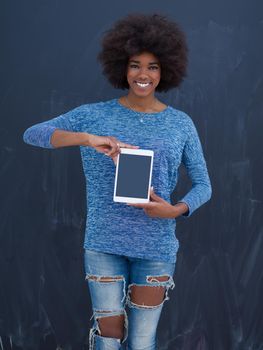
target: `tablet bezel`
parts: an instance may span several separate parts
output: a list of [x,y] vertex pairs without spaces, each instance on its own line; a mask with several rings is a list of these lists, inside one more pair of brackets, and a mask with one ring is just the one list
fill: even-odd
[[143,156],[149,156],[151,157],[151,161],[150,174],[148,188],[148,194],[147,198],[143,198],[129,197],[116,196],[117,180],[118,176],[119,162],[119,154],[118,154],[117,158],[117,162],[115,176],[114,192],[114,196],[113,198],[114,202],[131,203],[149,203],[150,201],[150,191],[152,175],[153,161],[154,152],[152,150],[134,149],[124,148],[120,148],[120,153],[125,154],[129,154]]

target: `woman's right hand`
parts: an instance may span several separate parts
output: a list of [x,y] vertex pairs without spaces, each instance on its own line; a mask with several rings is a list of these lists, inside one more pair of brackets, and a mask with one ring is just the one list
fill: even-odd
[[98,151],[98,152],[103,153],[108,156],[112,158],[116,166],[117,162],[117,157],[120,152],[120,148],[128,148],[137,149],[140,147],[138,146],[134,146],[130,144],[124,143],[120,141],[116,138],[111,136],[99,136],[91,134],[89,134],[88,146],[92,147]]

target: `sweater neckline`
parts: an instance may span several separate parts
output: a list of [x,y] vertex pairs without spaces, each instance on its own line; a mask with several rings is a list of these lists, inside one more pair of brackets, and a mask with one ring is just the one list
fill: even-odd
[[150,112],[152,113],[147,112],[135,111],[130,108],[129,108],[125,106],[120,103],[118,98],[115,98],[114,100],[117,105],[122,109],[133,114],[140,116],[158,116],[163,114],[167,112],[170,108],[170,107],[168,104],[166,108],[159,112]]

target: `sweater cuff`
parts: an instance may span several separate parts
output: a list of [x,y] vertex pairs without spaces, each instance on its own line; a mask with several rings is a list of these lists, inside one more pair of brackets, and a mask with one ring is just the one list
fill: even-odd
[[36,124],[29,128],[24,132],[23,137],[24,142],[28,144],[45,148],[49,148],[51,149],[56,148],[50,143],[53,132],[57,129],[57,127],[49,125],[44,125]]
[[185,218],[187,218],[191,216],[193,212],[193,210],[192,210],[190,205],[189,202],[186,201],[182,199],[183,200],[180,200],[176,203],[185,203],[188,207],[188,212],[185,213],[180,216],[183,216]]

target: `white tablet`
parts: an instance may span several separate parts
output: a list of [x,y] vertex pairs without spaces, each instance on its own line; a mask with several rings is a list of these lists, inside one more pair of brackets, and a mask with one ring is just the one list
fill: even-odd
[[150,201],[150,192],[152,173],[153,158],[154,152],[150,150],[135,149],[121,148],[120,153],[117,158],[116,172],[115,177],[114,196],[113,200],[116,202],[133,203],[146,203]]

